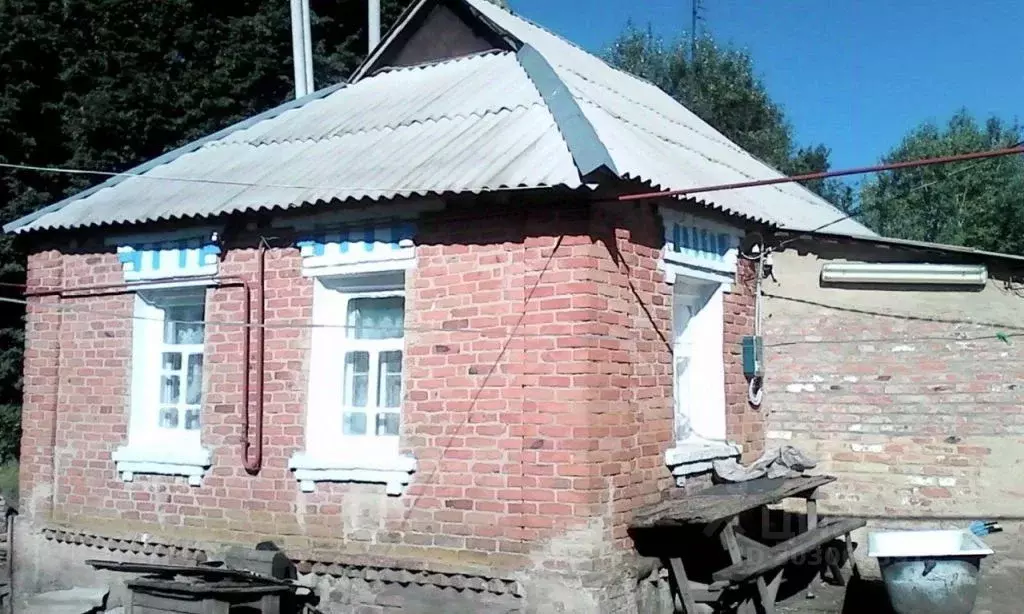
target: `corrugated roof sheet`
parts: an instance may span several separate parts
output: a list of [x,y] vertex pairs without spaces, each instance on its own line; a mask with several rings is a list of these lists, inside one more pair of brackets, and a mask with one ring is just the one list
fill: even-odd
[[505,188],[558,186],[579,187],[580,181],[571,156],[548,108],[512,53],[492,53],[426,66],[387,71],[218,139],[164,164],[73,202],[22,227],[20,231],[212,216],[242,211],[293,207],[306,203],[493,190]]
[[[504,10],[487,0],[465,0],[474,8],[504,31],[538,50],[548,61],[576,99],[607,150],[621,176],[648,182],[655,188],[680,189],[784,176],[742,149],[654,85],[616,69],[558,36]],[[781,185],[716,192],[700,196],[707,202],[724,211],[798,230],[814,229],[839,219],[844,213],[799,184]],[[852,219],[827,226],[833,232],[870,236],[876,234]]]
[[[352,85],[297,101],[139,167],[144,178],[120,178],[7,226],[20,231],[203,217],[245,211],[292,207],[322,202],[554,186],[581,187],[579,168],[603,164],[621,177],[648,183],[654,188],[681,189],[782,176],[746,152],[653,85],[615,69],[563,39],[484,0],[463,0],[504,35],[524,45],[520,53],[496,52],[412,68],[392,69],[358,80]],[[875,234],[852,219],[833,224],[843,213],[799,184],[787,184],[702,194],[702,201],[726,212],[796,230],[811,230],[827,225],[830,232],[868,236]],[[422,0],[413,11],[430,6]]]

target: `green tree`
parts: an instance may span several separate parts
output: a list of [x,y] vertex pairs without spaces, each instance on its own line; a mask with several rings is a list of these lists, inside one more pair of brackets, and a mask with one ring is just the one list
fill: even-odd
[[[191,140],[283,102],[293,95],[289,4],[280,0],[235,0],[231,2],[196,2],[192,0],[0,0],[0,23],[5,31],[0,38],[0,163],[122,171]],[[366,53],[366,0],[311,0],[316,82],[320,88],[345,78]],[[23,308],[0,301],[0,462],[16,452],[20,409]],[[91,185],[96,178],[0,169],[0,223],[4,223]],[[0,284],[15,284],[24,283],[24,256],[10,236],[0,234]],[[384,26],[392,23],[411,0],[383,0]],[[15,287],[0,285],[0,298],[18,296]]]
[[[787,121],[781,107],[771,99],[763,83],[757,78],[751,56],[740,50],[719,46],[710,35],[701,38],[696,46],[696,56],[692,58],[690,41],[683,37],[667,43],[646,31],[630,26],[605,52],[604,57],[610,64],[653,83],[747,151],[778,170],[790,175],[825,171],[829,169],[829,149],[822,145],[797,149],[794,144],[791,125]],[[853,210],[853,190],[837,180],[820,180],[806,185],[844,210]]]
[[[979,161],[931,166],[881,173],[866,181],[860,194],[861,220],[877,232],[886,236],[966,246],[999,252],[1024,253],[1024,167],[1024,157],[1012,156]],[[980,125],[966,110],[960,110],[942,127],[928,122],[911,131],[898,146],[882,159],[888,163],[1015,146],[1021,141],[1021,126],[992,118]]]

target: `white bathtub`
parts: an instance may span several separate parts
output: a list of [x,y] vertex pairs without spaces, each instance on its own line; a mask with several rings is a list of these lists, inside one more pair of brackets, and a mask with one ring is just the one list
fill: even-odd
[[882,531],[869,534],[867,555],[877,558],[893,608],[899,614],[969,614],[973,609],[977,594],[980,563],[983,558],[994,553],[980,538],[966,530],[925,530],[921,531]]

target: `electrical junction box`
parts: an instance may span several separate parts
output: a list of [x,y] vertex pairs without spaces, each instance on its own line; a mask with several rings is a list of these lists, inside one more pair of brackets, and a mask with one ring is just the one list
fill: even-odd
[[760,377],[764,376],[763,339],[761,336],[747,336],[742,339],[742,353],[744,374],[747,378]]

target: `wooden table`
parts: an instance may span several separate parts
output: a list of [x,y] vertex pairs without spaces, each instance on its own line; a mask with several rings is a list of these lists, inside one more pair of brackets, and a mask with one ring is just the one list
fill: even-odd
[[[667,557],[675,587],[687,614],[697,613],[696,604],[718,602],[726,590],[756,587],[756,591],[745,591],[749,595],[740,602],[741,611],[755,611],[758,603],[766,614],[774,614],[776,598],[786,563],[796,557],[806,554],[839,537],[846,536],[847,558],[851,551],[849,532],[866,524],[860,519],[833,519],[819,523],[817,508],[818,489],[836,480],[829,476],[805,476],[796,478],[762,479],[739,483],[717,485],[680,499],[661,502],[638,511],[631,526],[633,532],[672,527],[702,527],[708,535],[716,536],[731,562],[729,566],[714,572],[711,583],[694,582],[689,579],[681,555]],[[807,530],[772,546],[767,545],[738,531],[740,514],[766,508],[789,498],[803,499],[806,503]],[[831,561],[827,566],[840,582],[839,561]]]
[[125,583],[130,592],[130,599],[126,614],[229,614],[235,606],[246,605],[263,614],[279,614],[281,610],[281,598],[292,591],[288,585],[255,585],[251,583],[226,581],[210,582],[199,581],[185,582],[155,578],[138,578]]
[[141,563],[118,561],[86,560],[87,564],[97,569],[143,575],[127,581],[126,585],[131,593],[125,614],[228,614],[237,606],[247,605],[250,611],[258,611],[262,614],[279,614],[282,610],[282,600],[294,593],[295,585],[291,582],[241,570],[205,565],[178,565]]

